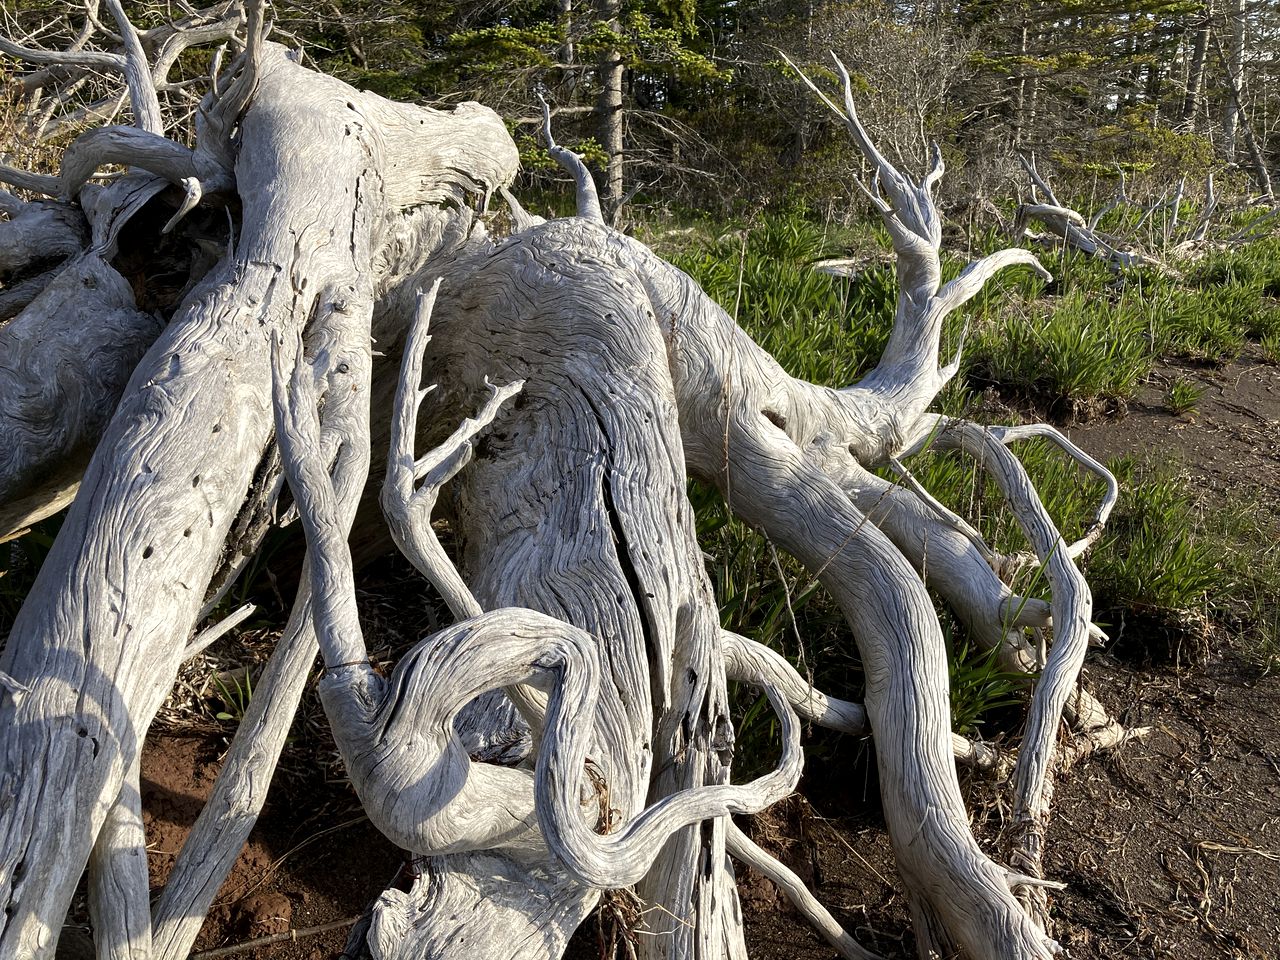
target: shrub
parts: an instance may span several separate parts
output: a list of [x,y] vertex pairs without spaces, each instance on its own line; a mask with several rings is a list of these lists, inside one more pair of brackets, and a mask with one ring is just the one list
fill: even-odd
[[1170,383],[1165,398],[1166,408],[1175,415],[1179,415],[1193,411],[1206,391],[1206,387],[1195,383],[1184,377],[1178,377]]

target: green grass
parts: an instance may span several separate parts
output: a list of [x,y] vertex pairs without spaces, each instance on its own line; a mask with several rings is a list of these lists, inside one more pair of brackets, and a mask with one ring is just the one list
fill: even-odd
[[1156,305],[1163,322],[1156,329],[1155,348],[1165,355],[1216,365],[1236,359],[1244,346],[1254,318],[1262,311],[1261,296],[1250,287],[1228,286],[1199,291],[1185,291]]
[[839,254],[836,234],[797,219],[767,218],[759,228],[730,233],[699,251],[676,255],[672,260],[702,285],[742,326],[794,376],[820,383],[844,385],[855,381],[871,367],[882,350],[892,324],[896,287],[891,267],[873,266],[852,282],[814,271],[812,263]]
[[1236,575],[1224,556],[1224,542],[1228,527],[1225,517],[1206,516],[1189,482],[1169,467],[1144,464],[1131,459],[1119,459],[1111,465],[1123,485],[1121,499],[1104,537],[1086,563],[1091,586],[1100,602],[1149,611],[1164,611],[1171,615],[1205,607],[1231,595],[1237,582]]
[[1280,560],[1272,532],[1259,525],[1260,505],[1235,496],[1225,506],[1206,508],[1196,487],[1169,464],[1152,464],[1124,457],[1110,464],[1121,483],[1121,500],[1103,537],[1084,567],[1094,593],[1096,608],[1128,616],[1142,633],[1140,642],[1154,655],[1171,655],[1189,642],[1192,656],[1206,656],[1215,642],[1229,643],[1249,660],[1266,667],[1280,659],[1280,624],[1274,586],[1280,576]]
[[248,668],[243,673],[235,671],[214,677],[214,685],[221,708],[215,712],[215,718],[221,721],[231,721],[237,726],[244,718],[253,694],[252,678]]
[[1280,332],[1275,333],[1268,333],[1261,338],[1260,345],[1265,359],[1272,364],[1280,364]]
[[953,639],[957,628],[953,620],[948,619],[943,623],[949,651],[949,677],[952,723],[953,732],[971,736],[978,733],[990,715],[998,711],[1019,706],[1025,702],[1027,675],[1002,669],[998,662],[998,649],[985,652],[970,649],[967,638]]
[[1272,298],[1280,297],[1280,238],[1273,237],[1246,245],[1211,251],[1187,271],[1186,280],[1189,285],[1203,289],[1226,286],[1240,286],[1255,288],[1261,295]]
[[978,384],[991,384],[1055,408],[1064,403],[1077,404],[1128,399],[1151,372],[1154,361],[1148,338],[1148,315],[1140,298],[1131,294],[1113,302],[1078,292],[1056,299],[1047,306],[1035,305],[1028,315],[1006,314],[977,330],[968,352],[968,375]]

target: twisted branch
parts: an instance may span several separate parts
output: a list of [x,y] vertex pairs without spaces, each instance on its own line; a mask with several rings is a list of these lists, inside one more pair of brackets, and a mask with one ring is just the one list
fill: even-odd
[[[319,459],[320,442],[311,378],[302,372],[300,339],[288,353],[278,340],[272,354],[274,408],[283,464],[307,534],[316,631],[327,670],[319,691],[350,777],[372,822],[398,845],[427,854],[452,853],[526,843],[535,817],[551,852],[589,886],[609,888],[633,884],[647,873],[669,837],[691,824],[737,812],[756,812],[792,792],[802,767],[798,721],[780,692],[767,683],[765,689],[781,720],[785,747],[778,769],[746,785],[713,785],[679,791],[657,801],[611,835],[596,835],[584,814],[581,789],[591,734],[590,716],[601,671],[594,638],[575,627],[532,610],[509,609],[486,612],[445,629],[415,647],[384,682],[370,665],[356,611],[352,565],[336,515],[333,492]],[[532,780],[527,772],[472,762],[452,727],[463,706],[487,690],[531,682],[550,687],[544,741]]]

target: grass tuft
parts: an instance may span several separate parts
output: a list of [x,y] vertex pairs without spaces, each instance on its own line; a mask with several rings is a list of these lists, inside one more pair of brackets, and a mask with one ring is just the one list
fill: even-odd
[[1114,303],[1078,292],[1054,300],[1047,308],[1035,307],[1028,316],[1004,315],[978,331],[968,355],[970,377],[980,384],[991,384],[1056,410],[1128,400],[1151,372],[1154,362],[1148,339],[1148,318],[1138,297],[1127,295]]
[[1165,405],[1168,410],[1175,415],[1180,415],[1193,412],[1206,392],[1207,388],[1185,377],[1179,376],[1169,384],[1165,397]]

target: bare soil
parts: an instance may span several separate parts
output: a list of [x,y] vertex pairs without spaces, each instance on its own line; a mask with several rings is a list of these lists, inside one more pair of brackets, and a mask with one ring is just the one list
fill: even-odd
[[[1106,459],[1127,454],[1176,462],[1204,489],[1211,504],[1242,497],[1259,506],[1261,524],[1274,524],[1280,517],[1280,366],[1265,362],[1258,347],[1250,344],[1240,361],[1220,368],[1191,364],[1163,364],[1120,418],[1095,420],[1068,430],[1072,437],[1093,455]],[[1190,381],[1206,391],[1193,410],[1176,417],[1164,407],[1168,384],[1180,378]]]
[[[1073,958],[1273,958],[1280,955],[1280,683],[1240,656],[1228,637],[1204,665],[1191,666],[1099,655],[1087,667],[1088,683],[1126,725],[1152,727],[1151,735],[1117,755],[1090,760],[1058,785],[1046,873],[1068,886],[1052,898],[1059,936]],[[260,821],[202,930],[197,951],[245,945],[240,955],[277,960],[320,960],[340,955],[345,929],[307,936],[307,929],[351,919],[396,876],[404,856],[370,826],[325,748],[313,745],[320,726],[313,709],[297,729],[310,754],[287,764]],[[1274,530],[1280,507],[1280,370],[1250,356],[1224,370],[1166,366],[1123,417],[1073,427],[1071,433],[1089,451],[1105,457],[1126,453],[1180,459],[1213,501],[1250,497],[1260,526]],[[811,762],[799,795],[746,824],[752,835],[810,883],[819,897],[865,945],[888,958],[914,957],[914,945],[880,812],[871,743],[848,739]],[[213,782],[232,724],[208,721],[161,730],[147,742],[142,769],[151,880],[158,889]],[[746,870],[740,886],[752,955],[767,960],[827,960],[835,955],[798,918],[767,879]],[[402,639],[431,624],[429,605],[403,599],[423,591],[408,579],[380,594],[369,616]],[[1002,812],[997,784],[967,782],[979,838],[995,851]],[[1173,416],[1162,407],[1164,381],[1179,375],[1200,381],[1209,387],[1193,415]],[[573,960],[598,957],[594,923],[588,923],[570,948]],[[302,932],[298,941],[262,946],[251,941],[292,930]],[[417,611],[404,626],[406,602]]]

